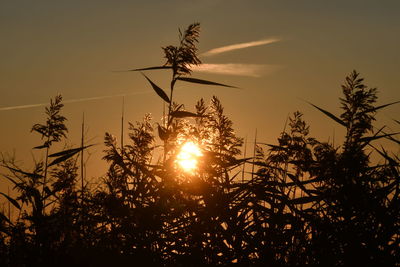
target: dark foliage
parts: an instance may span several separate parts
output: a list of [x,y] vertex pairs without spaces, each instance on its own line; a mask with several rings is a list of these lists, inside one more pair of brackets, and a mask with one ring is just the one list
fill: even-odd
[[[186,77],[190,72],[190,65],[201,63],[196,56],[199,24],[192,24],[180,37],[180,46],[163,47],[167,60],[166,67],[154,67],[134,70],[145,71],[163,69],[173,71],[169,95],[145,76],[154,90],[169,106],[161,125],[152,123],[150,115],[146,115],[141,123],[129,124],[129,139],[119,146],[114,135],[106,133],[104,159],[110,165],[107,174],[96,187],[77,188],[77,155],[89,145],[50,154],[51,145],[66,136],[65,118],[59,114],[62,108],[61,97],[57,97],[46,111],[48,119],[45,125],[36,124],[32,130],[40,133],[46,140],[40,148],[46,148],[45,160],[37,163],[32,171],[23,170],[10,159],[2,158],[2,165],[8,171],[1,176],[14,184],[14,197],[5,193],[0,193],[20,215],[12,218],[4,211],[0,212],[0,266],[132,266],[213,266],[217,265],[264,266],[399,266],[399,206],[399,157],[377,147],[376,140],[388,139],[398,146],[399,142],[394,135],[373,128],[376,110],[386,106],[375,106],[377,89],[369,89],[355,70],[346,79],[341,100],[343,113],[338,117],[318,106],[312,105],[346,129],[345,141],[340,147],[309,137],[309,128],[300,112],[296,112],[290,117],[288,130],[281,133],[276,144],[256,143],[256,155],[251,158],[240,158],[243,139],[236,137],[232,122],[224,113],[224,108],[216,96],[206,105],[202,98],[195,106],[195,111],[187,111],[183,105],[173,102],[174,83],[179,80],[217,86],[226,85]],[[196,169],[191,172],[183,172],[179,167],[176,160],[181,148],[188,141],[199,144],[202,153]],[[382,157],[378,164],[372,163],[370,159],[371,151]]]

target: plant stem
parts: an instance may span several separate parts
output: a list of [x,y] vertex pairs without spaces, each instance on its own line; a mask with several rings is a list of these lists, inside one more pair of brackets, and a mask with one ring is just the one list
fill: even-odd
[[44,216],[45,213],[45,207],[46,209],[45,200],[45,189],[47,177],[48,165],[49,152],[50,146],[50,133],[48,137],[47,136],[47,140],[46,144],[47,144],[46,150],[45,165],[43,181],[42,192],[43,204],[43,208],[42,212]]

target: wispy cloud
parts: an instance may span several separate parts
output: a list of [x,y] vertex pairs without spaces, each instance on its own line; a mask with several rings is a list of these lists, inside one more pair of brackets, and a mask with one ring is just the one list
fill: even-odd
[[[104,99],[117,97],[121,97],[133,95],[137,95],[150,93],[152,91],[148,90],[150,91],[135,92],[124,94],[117,94],[113,95],[99,96],[86,98],[63,100],[63,103],[72,103],[88,101],[99,100]],[[31,104],[14,106],[2,107],[0,107],[0,111],[14,110],[21,109],[25,109],[39,107],[46,106],[49,104],[47,103],[40,103],[38,104]]]
[[230,51],[241,49],[245,48],[259,46],[274,43],[280,41],[280,39],[278,38],[267,38],[269,39],[264,39],[250,42],[235,44],[230,45],[212,49],[200,55],[203,56],[211,56],[223,53]]
[[254,77],[259,77],[266,74],[270,73],[280,68],[280,67],[275,65],[255,64],[242,64],[228,63],[226,64],[203,64],[192,67],[193,71],[208,73],[220,74],[231,75],[241,76]]

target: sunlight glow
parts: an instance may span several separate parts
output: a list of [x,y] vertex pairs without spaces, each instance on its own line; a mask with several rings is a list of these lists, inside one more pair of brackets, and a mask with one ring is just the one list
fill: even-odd
[[180,152],[177,156],[177,162],[180,167],[186,172],[191,173],[197,168],[198,164],[198,158],[202,156],[202,153],[198,145],[191,141],[189,141],[184,144],[181,148]]

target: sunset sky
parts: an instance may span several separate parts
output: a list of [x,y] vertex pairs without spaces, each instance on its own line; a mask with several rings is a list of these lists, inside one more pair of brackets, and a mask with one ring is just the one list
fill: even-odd
[[[145,113],[152,113],[155,122],[159,122],[162,111],[162,101],[154,92],[140,73],[118,71],[165,64],[162,46],[178,44],[178,28],[184,29],[193,22],[201,22],[199,53],[204,64],[192,76],[240,87],[239,89],[178,83],[176,91],[176,100],[192,111],[197,100],[203,97],[208,102],[213,95],[219,97],[239,136],[253,140],[257,128],[259,142],[273,143],[284,126],[287,115],[300,109],[311,126],[311,135],[325,141],[334,137],[339,141],[343,133],[339,126],[302,100],[306,100],[339,115],[341,88],[345,76],[355,69],[364,77],[367,85],[379,88],[379,104],[400,100],[400,51],[400,1],[338,1],[305,0],[291,1],[198,0],[108,1],[27,1],[2,0],[0,4],[0,138],[0,152],[14,154],[23,166],[32,161],[31,147],[41,144],[39,136],[30,132],[32,124],[45,122],[44,107],[36,104],[48,103],[50,98],[60,93],[65,101],[64,115],[68,118],[67,124],[70,134],[69,145],[80,145],[81,114],[85,114],[87,142],[100,144],[90,149],[89,169],[93,170],[87,176],[96,176],[105,173],[105,166],[93,167],[103,155],[103,138],[106,131],[119,137],[122,100],[124,94],[126,121],[134,122],[141,119]],[[377,126],[386,124],[393,131],[400,130],[391,119],[399,120],[400,104],[379,112]],[[145,73],[161,87],[167,89],[171,73],[160,71]],[[41,155],[35,152],[34,156],[39,160]],[[17,108],[26,105],[30,108]]]

